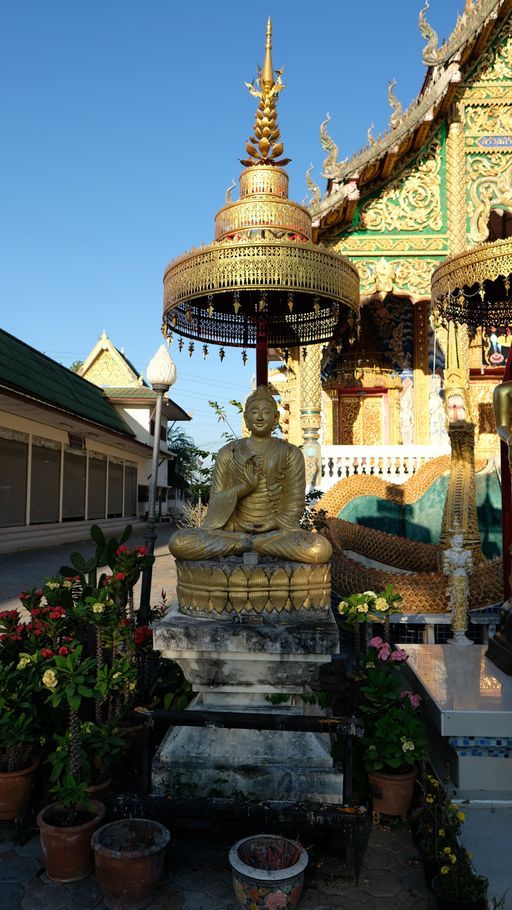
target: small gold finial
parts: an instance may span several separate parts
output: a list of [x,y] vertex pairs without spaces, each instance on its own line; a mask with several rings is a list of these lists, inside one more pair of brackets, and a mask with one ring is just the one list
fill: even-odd
[[[263,69],[259,69],[257,79],[249,83],[245,83],[251,94],[259,100],[254,127],[254,132],[246,146],[246,150],[250,158],[241,162],[245,168],[260,165],[286,166],[291,159],[283,159],[277,160],[283,152],[284,147],[280,139],[280,133],[277,123],[277,114],[276,105],[278,96],[284,87],[282,80],[282,69],[276,71],[277,79],[275,79],[271,56],[272,40],[272,24],[269,16],[266,29],[265,57]],[[257,81],[258,88],[254,85]]]
[[261,83],[265,88],[270,89],[274,84],[274,75],[271,52],[272,46],[272,24],[270,15],[267,22],[266,33],[265,58],[264,65],[261,77]]

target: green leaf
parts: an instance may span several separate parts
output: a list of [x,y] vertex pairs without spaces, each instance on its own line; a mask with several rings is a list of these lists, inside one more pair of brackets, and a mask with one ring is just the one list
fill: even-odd
[[72,577],[76,576],[77,572],[78,571],[74,568],[67,566],[62,566],[59,570],[59,574],[66,578]]
[[106,545],[106,539],[100,527],[96,525],[93,525],[90,530],[90,535],[93,540],[96,544],[98,548],[104,548]]
[[87,570],[86,567],[86,562],[82,554],[77,551],[75,551],[70,554],[70,559],[72,563],[76,570],[80,572],[80,574],[85,574]]
[[131,524],[128,524],[123,531],[119,540],[119,544],[124,544],[127,539],[131,536],[132,532],[133,529]]

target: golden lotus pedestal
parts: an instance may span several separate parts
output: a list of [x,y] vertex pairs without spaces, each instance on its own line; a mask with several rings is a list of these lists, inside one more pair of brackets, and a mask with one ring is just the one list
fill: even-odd
[[177,594],[180,611],[190,615],[203,615],[228,614],[232,616],[264,616],[272,613],[281,614],[310,611],[326,610],[330,607],[331,585],[331,570],[329,564],[313,565],[293,562],[285,563],[269,560],[260,561],[255,564],[248,564],[238,557],[227,560],[177,561]]
[[[289,563],[269,559],[257,562],[251,554],[250,560],[237,557],[223,560],[177,561],[178,581],[178,602],[154,628],[154,646],[164,656],[177,662],[196,695],[188,710],[305,714],[306,709],[301,696],[310,692],[309,684],[320,666],[339,650],[339,634],[330,607],[330,566]],[[189,797],[215,795],[228,798],[235,792],[249,799],[341,803],[343,775],[333,768],[329,737],[324,734],[267,730],[221,729],[209,727],[175,727],[166,735],[153,764],[153,784],[157,794]],[[290,696],[275,706],[269,697],[277,694]]]

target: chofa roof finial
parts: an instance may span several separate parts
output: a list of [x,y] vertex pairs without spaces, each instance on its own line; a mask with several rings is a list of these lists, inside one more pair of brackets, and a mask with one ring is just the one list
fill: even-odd
[[[282,80],[282,69],[274,72],[271,53],[272,43],[272,24],[269,16],[266,31],[265,56],[263,69],[259,69],[258,77],[250,83],[245,83],[251,94],[259,100],[254,127],[254,133],[246,144],[246,149],[249,159],[240,161],[246,167],[260,165],[284,166],[292,160],[286,158],[277,160],[284,150],[283,144],[280,140],[280,131],[277,125],[277,115],[276,104],[279,93],[284,87]],[[258,88],[254,87],[256,81]]]

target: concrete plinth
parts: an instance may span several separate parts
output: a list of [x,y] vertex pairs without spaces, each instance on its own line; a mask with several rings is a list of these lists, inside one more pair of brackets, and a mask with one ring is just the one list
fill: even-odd
[[[302,705],[286,703],[273,706],[265,697],[272,693],[303,694],[308,691],[308,684],[319,665],[329,661],[338,648],[339,638],[337,628],[330,611],[308,618],[287,616],[285,622],[235,622],[229,617],[213,619],[184,615],[175,607],[154,629],[154,648],[178,663],[197,694],[189,710],[271,712],[304,714]],[[333,768],[328,735],[302,732],[246,730],[206,727],[181,727],[168,731],[153,765],[153,784],[157,793],[184,796],[215,796],[336,803],[342,803],[343,775]]]

